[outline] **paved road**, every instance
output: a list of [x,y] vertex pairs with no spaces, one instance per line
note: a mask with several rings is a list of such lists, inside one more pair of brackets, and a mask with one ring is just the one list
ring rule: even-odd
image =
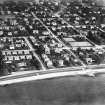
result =
[[38,81],[29,82],[25,83],[10,85],[6,87],[0,87],[0,105],[104,105],[105,103],[105,75],[97,75],[97,77],[89,77],[81,76],[83,77],[78,76],[74,77],[68,77],[55,79],[51,79]]

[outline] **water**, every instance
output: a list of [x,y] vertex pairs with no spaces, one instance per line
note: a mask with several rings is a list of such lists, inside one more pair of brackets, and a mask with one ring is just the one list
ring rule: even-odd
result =
[[74,77],[68,77],[62,78],[52,79],[37,81],[29,82],[18,84],[10,85],[6,87],[0,87],[0,105],[105,105],[105,75],[97,75],[97,77],[82,77],[78,76]]

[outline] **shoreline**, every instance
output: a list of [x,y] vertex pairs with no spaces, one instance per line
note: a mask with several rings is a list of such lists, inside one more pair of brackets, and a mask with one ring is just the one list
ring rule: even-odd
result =
[[51,71],[52,70],[47,71],[37,72],[33,71],[29,72],[29,71],[18,74],[11,75],[2,77],[0,79],[0,86],[8,85],[11,84],[15,84],[25,82],[34,81],[48,79],[63,77],[79,76],[84,76],[95,77],[95,75],[99,74],[103,74],[105,73],[105,69],[103,68],[104,69],[99,69],[91,70],[93,69],[81,70],[70,71],[70,70],[68,71],[64,70],[57,72],[59,71],[55,70]]

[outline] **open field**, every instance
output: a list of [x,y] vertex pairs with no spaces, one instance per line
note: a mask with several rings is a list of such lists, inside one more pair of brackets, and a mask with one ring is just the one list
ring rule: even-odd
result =
[[46,80],[36,81],[25,83],[10,85],[6,87],[0,87],[0,105],[104,105],[105,101],[105,75],[97,75],[97,77],[78,77],[80,76],[74,77],[69,77],[54,79],[50,79]]

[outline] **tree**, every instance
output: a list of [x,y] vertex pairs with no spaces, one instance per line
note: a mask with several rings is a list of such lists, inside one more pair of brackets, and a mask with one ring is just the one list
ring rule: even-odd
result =
[[2,51],[0,49],[0,74],[1,76],[6,75],[8,75],[8,70],[6,65],[5,64],[3,58],[4,60],[4,56],[2,55]]
[[2,54],[2,51],[0,49],[0,69],[2,69],[3,63],[3,58],[4,58]]
[[2,54],[2,51],[0,49],[0,74],[4,73],[3,72],[3,63],[4,65],[3,58],[4,58]]

